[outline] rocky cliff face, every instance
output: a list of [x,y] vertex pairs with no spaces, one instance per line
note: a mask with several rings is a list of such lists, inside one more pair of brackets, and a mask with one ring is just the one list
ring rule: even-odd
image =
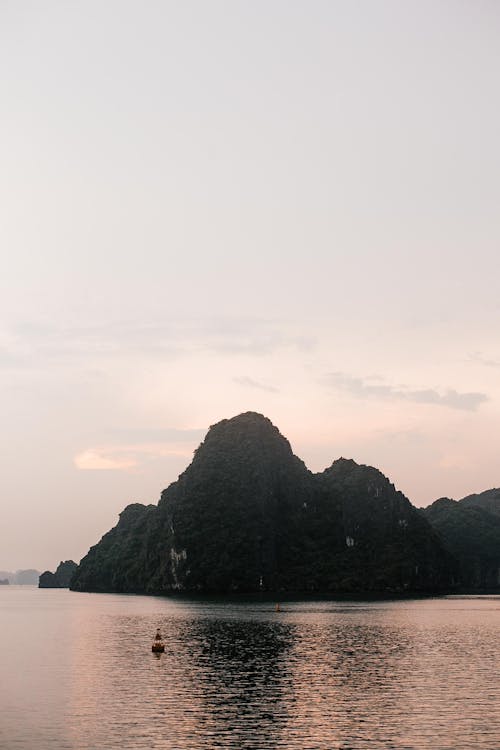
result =
[[289,444],[267,418],[250,412],[212,426],[187,470],[164,491],[157,506],[130,505],[120,516],[119,524],[88,552],[73,577],[72,586],[75,590],[163,592],[182,591],[216,592],[245,591],[301,591],[434,590],[451,584],[451,561],[428,523],[379,471],[341,459],[320,475],[313,475],[293,453]]

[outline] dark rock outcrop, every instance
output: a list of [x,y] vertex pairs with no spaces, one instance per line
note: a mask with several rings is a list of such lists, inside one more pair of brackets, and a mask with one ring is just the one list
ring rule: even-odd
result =
[[45,571],[40,575],[38,584],[39,588],[68,588],[70,585],[71,579],[78,566],[74,561],[70,560],[60,562],[55,572]]
[[72,580],[71,588],[78,590],[165,593],[177,591],[205,592],[258,591],[433,591],[451,586],[454,565],[429,524],[378,470],[341,459],[321,474],[313,475],[293,453],[289,443],[266,417],[250,412],[212,426],[186,471],[162,493],[158,506],[130,505],[121,513],[119,523],[83,558]]

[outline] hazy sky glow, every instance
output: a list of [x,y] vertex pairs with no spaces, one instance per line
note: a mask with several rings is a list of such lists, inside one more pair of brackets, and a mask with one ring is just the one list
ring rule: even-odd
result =
[[321,470],[341,455],[379,467],[418,506],[444,495],[459,497],[500,484],[498,445],[500,429],[500,104],[500,5],[494,0],[379,0],[131,1],[4,0],[0,5],[0,251],[1,510],[0,569],[54,567],[60,559],[79,559],[116,521],[117,513],[131,501],[153,502],[187,465],[210,423],[253,409],[271,418],[312,470]]

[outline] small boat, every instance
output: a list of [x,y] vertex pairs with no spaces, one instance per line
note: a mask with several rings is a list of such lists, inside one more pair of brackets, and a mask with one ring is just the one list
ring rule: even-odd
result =
[[156,653],[163,653],[165,650],[165,646],[163,642],[161,633],[158,627],[152,646],[152,651]]

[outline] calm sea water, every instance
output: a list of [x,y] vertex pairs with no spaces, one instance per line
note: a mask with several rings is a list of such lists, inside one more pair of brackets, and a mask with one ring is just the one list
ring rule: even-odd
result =
[[[457,597],[423,600],[368,602],[281,602],[282,611],[276,614],[273,603],[176,600],[149,597],[87,594],[13,586],[0,588],[0,747],[4,750],[103,750],[107,748],[201,750],[220,748],[360,750],[381,748],[500,750],[500,597]],[[150,643],[158,625],[162,628],[167,645],[164,655],[153,655]]]

